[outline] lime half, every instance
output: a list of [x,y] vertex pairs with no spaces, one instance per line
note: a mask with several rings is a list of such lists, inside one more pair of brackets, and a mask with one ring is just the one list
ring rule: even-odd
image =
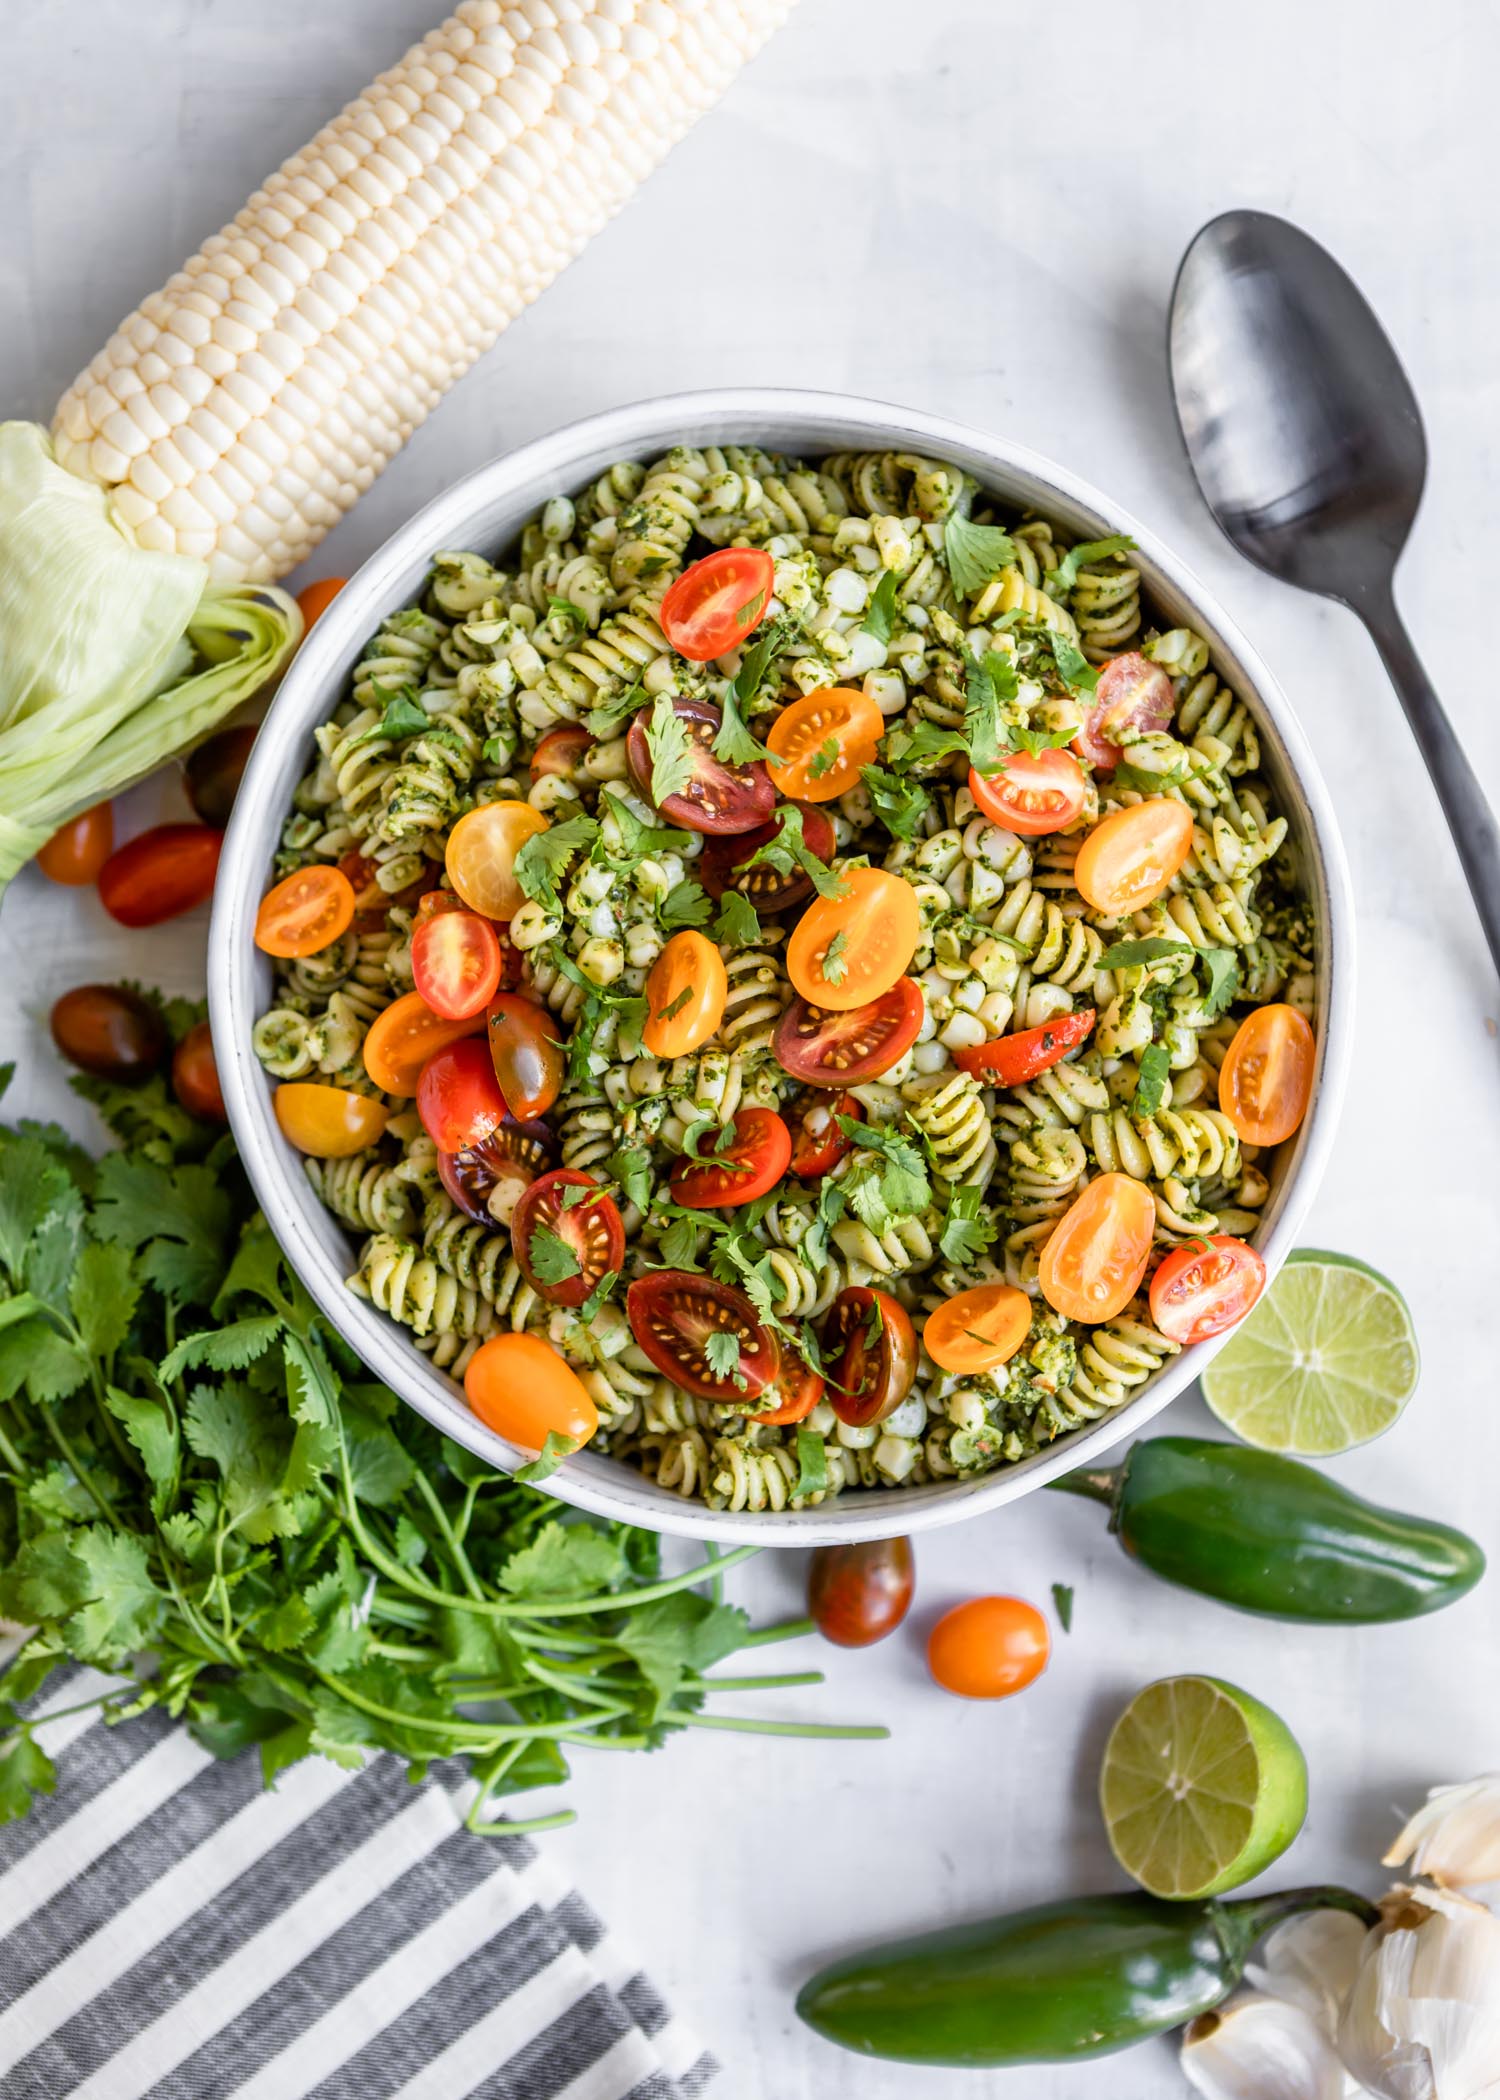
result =
[[1100,1781],[1101,1806],[1112,1850],[1124,1870],[1151,1894],[1168,1899],[1197,1899],[1233,1889],[1260,1873],[1285,1851],[1301,1827],[1307,1807],[1307,1772],[1302,1752],[1284,1722],[1256,1699],[1233,1685],[1204,1676],[1183,1676],[1159,1681],[1138,1692],[1115,1725],[1106,1747]]
[[1371,1440],[1389,1428],[1409,1401],[1418,1380],[1419,1356],[1413,1324],[1404,1299],[1387,1278],[1355,1259],[1325,1252],[1303,1251],[1293,1254],[1268,1291],[1201,1376],[1203,1395],[1214,1414],[1239,1438],[1264,1450],[1307,1457],[1331,1456]]

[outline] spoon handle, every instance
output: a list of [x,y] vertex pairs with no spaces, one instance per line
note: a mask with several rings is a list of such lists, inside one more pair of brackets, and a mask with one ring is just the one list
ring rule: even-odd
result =
[[1355,606],[1368,628],[1402,704],[1446,816],[1496,966],[1500,969],[1500,827],[1421,663],[1391,595],[1388,591]]

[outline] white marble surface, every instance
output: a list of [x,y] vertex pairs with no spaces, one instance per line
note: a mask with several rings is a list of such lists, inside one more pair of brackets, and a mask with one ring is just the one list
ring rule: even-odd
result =
[[[1235,202],[1287,212],[1342,255],[1390,326],[1423,400],[1434,454],[1430,492],[1400,583],[1404,608],[1491,794],[1500,797],[1490,546],[1500,440],[1500,241],[1489,158],[1500,25],[1485,0],[1432,0],[1419,22],[1393,0],[1267,0],[1250,12],[1180,0],[1025,10],[972,0],[805,0],[799,15],[641,197],[462,385],[311,565],[346,573],[419,503],[475,462],[584,411],[649,393],[730,380],[848,387],[1002,428],[1112,491],[1193,562],[1280,673],[1330,780],[1354,864],[1363,950],[1355,1081],[1308,1241],[1364,1256],[1397,1277],[1414,1306],[1427,1367],[1412,1409],[1385,1439],[1335,1467],[1352,1487],[1459,1522],[1499,1549],[1500,1408],[1491,1320],[1500,1255],[1500,1000],[1445,830],[1373,652],[1346,613],[1283,590],[1239,563],[1202,513],[1176,445],[1162,355],[1165,299],[1180,250],[1203,219]],[[1349,1637],[1240,1620],[1128,1569],[1088,1506],[1043,1497],[923,1542],[916,1623],[875,1653],[831,1656],[826,1690],[784,1697],[782,1711],[890,1721],[890,1743],[821,1746],[698,1733],[651,1759],[583,1759],[572,1792],[582,1821],[549,1842],[726,2061],[725,2094],[797,2099],[1154,2100],[1181,2087],[1165,2044],[1098,2066],[964,2077],[863,2064],[810,2038],[789,2010],[798,1976],[848,1941],[1114,1881],[1092,1798],[1098,1751],[1114,1711],[1143,1680],[1198,1667],[1239,1680],[1281,1708],[1310,1756],[1312,1813],[1284,1874],[1370,1881],[1397,1802],[1497,1762],[1500,1575],[1441,1619]],[[0,80],[0,406],[40,417],[122,314],[237,208],[256,180],[434,19],[442,0],[8,0]],[[184,991],[202,985],[201,921],[123,937],[96,905],[25,876],[0,918],[0,1054],[21,1059],[15,1106],[41,1114],[69,1106],[45,1040],[47,1008],[69,984],[122,969]],[[1077,1588],[1075,1628],[1039,1687],[1011,1706],[958,1706],[924,1681],[919,1634],[942,1604],[982,1586],[1045,1596],[1059,1579]],[[738,1593],[771,1611],[793,1603],[801,1570],[786,1559],[753,1568]],[[176,804],[168,783],[132,798],[130,819]],[[1198,1427],[1202,1408],[1183,1402],[1167,1426]]]

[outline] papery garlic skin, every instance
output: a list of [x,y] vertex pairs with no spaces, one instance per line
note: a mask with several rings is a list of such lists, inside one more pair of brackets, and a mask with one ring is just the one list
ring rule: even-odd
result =
[[1292,1917],[1276,1927],[1263,1943],[1259,1960],[1246,1964],[1245,1981],[1258,1992],[1281,2000],[1308,2013],[1331,2042],[1335,2035],[1343,2007],[1356,1978],[1367,1934],[1365,1924],[1347,1912],[1323,1910]]
[[1369,1933],[1337,2033],[1337,2048],[1347,2068],[1376,2100],[1500,2100],[1500,1920],[1464,1897],[1441,1890],[1397,1887],[1381,1902],[1382,1922]]
[[1337,2053],[1311,2014],[1300,2006],[1253,1991],[1239,1992],[1219,2008],[1194,2019],[1184,2031],[1179,2063],[1188,2082],[1207,2100],[1305,2100],[1344,2100],[1350,2083]]
[[1413,1873],[1428,1876],[1443,1886],[1468,1891],[1492,1887],[1500,1893],[1500,1774],[1491,1773],[1467,1783],[1430,1789],[1425,1805],[1412,1816],[1382,1861],[1389,1867],[1410,1865]]

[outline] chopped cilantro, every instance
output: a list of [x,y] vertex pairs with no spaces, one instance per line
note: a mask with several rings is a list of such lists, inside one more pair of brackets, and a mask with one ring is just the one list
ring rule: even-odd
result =
[[664,928],[702,927],[713,914],[713,905],[707,894],[696,881],[685,879],[673,887],[659,907],[659,915]]
[[576,1318],[584,1326],[589,1325],[612,1293],[620,1279],[620,1271],[610,1269],[601,1279],[577,1311]]
[[1166,1045],[1154,1042],[1144,1047],[1139,1060],[1139,1076],[1131,1110],[1138,1120],[1145,1120],[1155,1115],[1161,1106],[1170,1069],[1169,1051]]
[[653,701],[646,739],[651,761],[651,799],[658,809],[673,795],[680,794],[694,776],[694,743],[669,694],[661,693]]
[[558,887],[559,880],[572,856],[591,847],[598,836],[599,827],[596,819],[581,812],[526,839],[514,860],[515,878],[524,895],[554,915],[562,910],[562,902]]
[[799,1475],[793,1494],[793,1499],[802,1499],[825,1493],[828,1487],[827,1452],[825,1439],[816,1432],[799,1427],[796,1441]]
[[898,579],[893,571],[883,570],[869,601],[862,625],[861,631],[869,634],[882,645],[888,644],[893,631],[898,605]]
[[1063,1632],[1067,1634],[1071,1634],[1074,1597],[1073,1587],[1059,1582],[1051,1584],[1051,1591],[1058,1620]]
[[839,762],[840,748],[836,738],[830,737],[822,743],[814,754],[809,765],[810,778],[821,779]]
[[785,612],[768,623],[751,646],[744,652],[739,670],[732,682],[734,699],[741,710],[746,709],[758,693],[775,658],[786,650],[800,635],[802,622],[794,615]]
[[922,1156],[910,1139],[891,1126],[872,1126],[842,1115],[838,1119],[841,1128],[865,1158],[854,1163],[842,1184],[844,1197],[851,1212],[876,1233],[885,1230],[894,1217],[916,1215],[931,1201],[931,1181]]
[[564,597],[554,595],[549,597],[547,618],[580,633],[589,626],[589,616],[580,606]]
[[767,602],[767,592],[763,587],[735,611],[735,622],[737,627],[746,631],[752,629],[762,616]]
[[567,1457],[580,1448],[581,1439],[550,1430],[546,1435],[542,1451],[538,1458],[519,1468],[512,1477],[517,1481],[529,1484],[540,1484],[552,1476]]
[[1060,677],[1069,690],[1093,692],[1098,685],[1099,671],[1091,666],[1071,636],[1053,632],[1050,637],[1054,661]]
[[1241,979],[1241,963],[1235,952],[1227,948],[1211,947],[1198,951],[1198,959],[1204,966],[1207,980],[1206,1007],[1211,1016],[1217,1018],[1227,1010],[1238,990]]
[[946,1216],[939,1242],[941,1251],[947,1260],[961,1267],[976,1261],[994,1241],[998,1229],[994,1219],[983,1215],[983,1191],[971,1185],[961,1184],[950,1189]]
[[741,1348],[739,1335],[722,1330],[709,1332],[705,1344],[705,1352],[710,1372],[719,1380],[731,1380],[743,1390],[746,1382],[740,1368]]
[[1174,956],[1193,953],[1190,944],[1160,937],[1124,940],[1111,946],[1099,958],[1098,967],[1107,970],[1136,968]]
[[633,861],[661,852],[678,851],[695,844],[695,835],[682,829],[650,825],[642,821],[622,798],[606,787],[601,794],[601,805],[608,803],[607,814],[613,817],[620,831],[624,854]]
[[653,1187],[653,1178],[650,1150],[642,1146],[622,1145],[612,1153],[607,1163],[608,1169],[628,1201],[643,1211],[648,1207]]
[[525,1251],[529,1267],[533,1270],[539,1284],[549,1286],[569,1280],[582,1272],[573,1246],[544,1221],[538,1221],[532,1228],[527,1240]]
[[764,745],[750,732],[743,719],[735,689],[732,683],[725,690],[722,705],[720,726],[714,737],[712,747],[715,755],[727,765],[747,765],[767,757]]
[[693,997],[693,986],[687,985],[667,1006],[657,1011],[654,1016],[656,1020],[664,1022],[673,1018],[686,1007]]
[[715,939],[728,946],[752,946],[761,939],[761,927],[757,913],[748,899],[733,889],[726,889],[720,901],[718,915],[714,928]]
[[955,512],[950,514],[944,524],[943,539],[944,558],[955,590],[960,597],[969,597],[977,593],[1006,565],[1015,559],[1014,539],[1000,528],[976,524]]
[[616,696],[597,703],[584,718],[585,725],[591,734],[602,740],[612,740],[647,702],[648,696],[642,683],[636,682],[628,686]]
[[1133,550],[1136,544],[1129,535],[1112,535],[1097,541],[1080,543],[1068,551],[1056,568],[1048,574],[1046,581],[1055,595],[1064,596],[1074,588],[1080,571],[1083,567],[1111,556]]
[[822,977],[831,985],[840,986],[847,976],[848,964],[845,951],[848,945],[847,931],[840,927],[829,941],[822,960]]
[[846,894],[847,884],[807,846],[804,836],[802,810],[793,802],[781,804],[776,813],[777,831],[742,864],[742,872],[763,863],[783,874],[790,874],[799,868],[811,879],[818,894],[826,899]]
[[661,1237],[660,1249],[664,1263],[671,1268],[692,1269],[697,1267],[703,1220],[689,1213],[674,1210],[671,1221]]
[[367,741],[400,741],[433,728],[432,719],[417,700],[415,688],[406,686],[394,692],[377,684],[372,690],[386,702],[380,721],[351,741],[350,749]]
[[1110,777],[1113,785],[1149,796],[1183,785],[1191,777],[1186,765],[1178,765],[1165,772],[1154,772],[1136,766],[1125,760],[1118,764]]
[[895,770],[872,764],[862,768],[861,773],[874,813],[894,838],[910,842],[922,831],[933,799],[920,782]]

